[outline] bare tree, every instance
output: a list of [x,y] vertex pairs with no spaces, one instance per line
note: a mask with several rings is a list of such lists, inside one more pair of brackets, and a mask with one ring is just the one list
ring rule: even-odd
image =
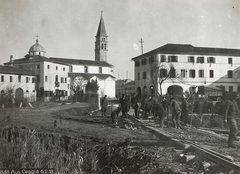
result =
[[9,85],[7,86],[3,89],[1,89],[0,104],[1,102],[2,107],[11,107],[15,104],[14,93],[14,88],[16,87],[12,86]]
[[[147,79],[152,83],[152,84],[154,87],[155,90],[156,88],[157,95],[161,96],[163,95],[162,86],[163,83],[168,80],[173,81],[171,82],[177,81],[181,83],[183,83],[182,77],[180,73],[177,72],[174,66],[170,63],[162,62],[160,62],[156,64],[153,63],[149,66],[151,66],[150,73],[150,78]],[[159,86],[159,91],[158,89]]]
[[81,76],[78,76],[74,77],[72,80],[71,78],[70,84],[70,88],[74,93],[74,94],[76,97],[76,102],[78,97],[79,99],[81,92],[82,94],[88,81],[83,77]]

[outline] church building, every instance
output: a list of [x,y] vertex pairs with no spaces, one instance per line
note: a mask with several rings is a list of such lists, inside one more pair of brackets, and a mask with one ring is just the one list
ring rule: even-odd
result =
[[[108,44],[108,38],[105,27],[104,22],[103,16],[101,13],[101,16],[97,32],[95,44],[95,60],[72,59],[64,58],[60,58],[50,57],[50,60],[57,61],[55,62],[67,63],[69,66],[69,71],[68,76],[70,81],[70,85],[74,85],[75,84],[83,86],[89,81],[93,80],[97,80],[99,87],[98,93],[101,98],[105,95],[109,97],[114,98],[115,96],[115,80],[113,68],[115,68],[111,64],[107,62]],[[72,90],[70,94],[73,94]]]
[[71,90],[71,85],[75,85],[79,82],[85,91],[85,86],[87,82],[93,80],[97,80],[99,87],[98,93],[100,98],[105,95],[109,97],[115,97],[115,78],[113,74],[113,66],[107,62],[108,42],[108,37],[106,31],[102,13],[101,15],[100,22],[98,27],[95,44],[95,60],[85,60],[77,58],[75,59],[64,58],[54,57],[45,57],[46,52],[44,47],[39,44],[39,40],[37,39],[35,44],[31,46],[28,53],[24,58],[14,59],[11,57],[10,61],[3,64],[6,66],[11,66],[20,68],[33,73],[37,77],[35,81],[36,85],[37,97],[42,99],[45,101],[54,100],[58,99],[65,100],[74,93]]

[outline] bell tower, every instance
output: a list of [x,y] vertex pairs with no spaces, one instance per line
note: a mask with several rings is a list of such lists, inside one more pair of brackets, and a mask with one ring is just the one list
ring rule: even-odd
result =
[[101,12],[101,16],[97,32],[95,44],[95,61],[106,61],[107,63],[107,59],[108,43],[108,38],[105,27],[103,17],[103,12]]

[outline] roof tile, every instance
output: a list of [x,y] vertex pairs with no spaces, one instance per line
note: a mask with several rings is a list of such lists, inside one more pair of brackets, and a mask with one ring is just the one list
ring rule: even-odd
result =
[[93,77],[95,76],[101,79],[105,79],[104,80],[108,78],[109,77],[110,77],[115,79],[115,77],[109,74],[99,74],[85,73],[69,73],[69,76],[74,78],[80,75],[81,76],[88,80]]
[[12,74],[23,75],[27,75],[36,76],[37,74],[31,71],[26,70],[18,67],[8,66],[0,65],[0,73],[5,74]]
[[143,54],[144,55],[135,56],[137,57],[132,58],[133,61],[141,58],[145,56],[150,56],[157,53],[168,54],[178,54],[197,55],[213,55],[218,56],[216,55],[223,56],[240,56],[240,49],[236,49],[218,48],[200,47],[195,47],[189,44],[167,44],[165,45],[148,52]]
[[58,58],[50,57],[50,59],[56,61],[64,63],[79,65],[86,65],[91,66],[89,65],[96,66],[111,67],[112,67],[114,66],[104,61],[98,61],[88,60],[78,59],[62,58]]

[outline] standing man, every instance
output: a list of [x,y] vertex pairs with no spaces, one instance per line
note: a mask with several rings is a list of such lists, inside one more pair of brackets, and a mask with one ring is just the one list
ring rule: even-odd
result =
[[224,118],[224,122],[228,124],[230,131],[229,133],[228,144],[229,147],[236,148],[236,144],[235,146],[234,141],[238,140],[236,136],[237,136],[238,132],[238,128],[236,120],[237,110],[236,106],[233,101],[228,100],[230,99],[225,99],[224,101],[225,107]]
[[127,117],[127,112],[129,111],[130,107],[127,96],[123,94],[122,93],[122,98],[120,98],[119,102],[120,102],[122,114],[123,117]]
[[188,121],[188,115],[189,115],[187,106],[187,102],[185,98],[183,96],[182,101],[181,110],[182,108],[181,115],[181,119],[184,126],[186,126]]
[[172,120],[175,128],[180,129],[180,125],[181,109],[179,103],[173,98],[170,99],[170,104],[172,107]]
[[157,113],[158,115],[160,128],[163,128],[164,126],[164,120],[166,116],[166,112],[163,106],[163,103],[161,99],[159,98],[157,102]]
[[139,101],[137,96],[136,93],[132,99],[132,105],[134,109],[134,113],[136,118],[139,118],[139,103],[138,105]]
[[100,105],[101,103],[101,108],[102,116],[106,116],[107,105],[108,105],[107,95],[105,95],[101,100]]

